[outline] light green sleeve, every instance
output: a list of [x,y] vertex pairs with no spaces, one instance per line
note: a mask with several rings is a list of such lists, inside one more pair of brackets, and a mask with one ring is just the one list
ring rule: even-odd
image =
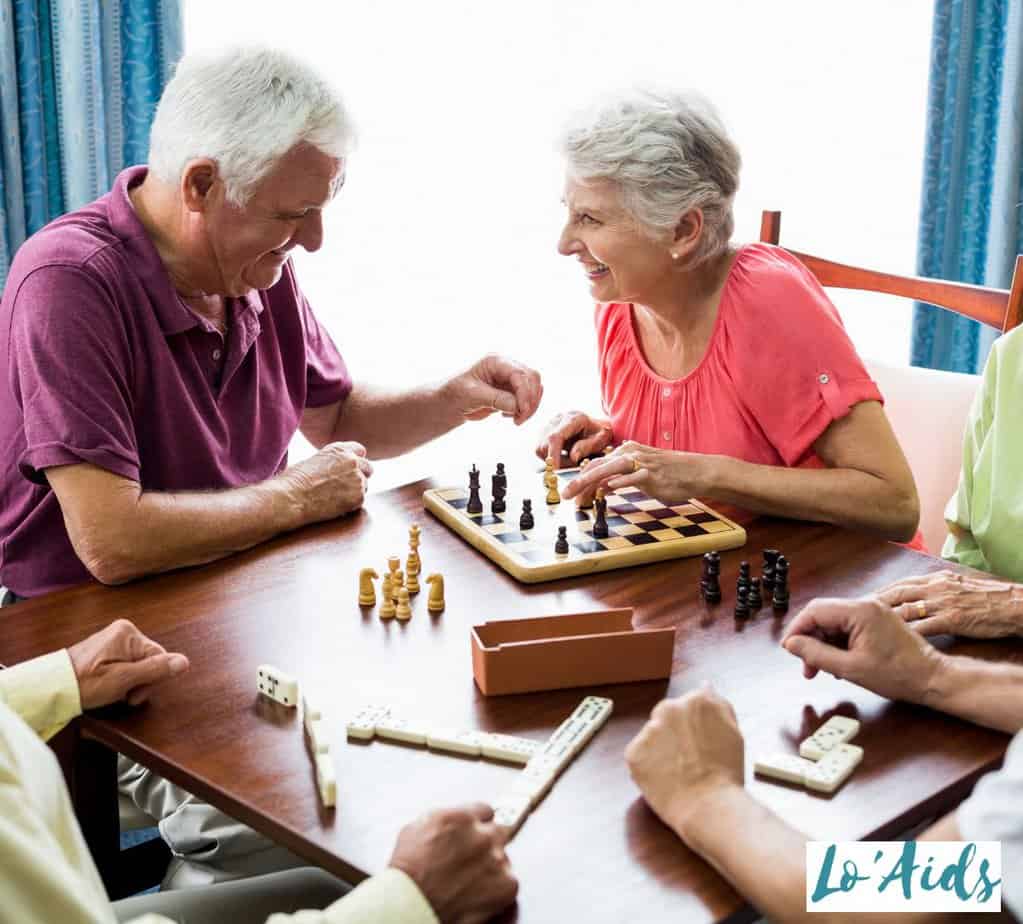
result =
[[412,879],[403,872],[394,868],[388,868],[381,873],[366,880],[351,892],[322,911],[300,911],[294,914],[273,914],[265,924],[378,924],[385,921],[389,924],[440,924],[430,905]]
[[972,521],[973,499],[976,490],[988,490],[989,486],[975,483],[978,476],[977,462],[992,423],[993,396],[996,392],[998,363],[996,350],[992,350],[985,367],[983,378],[972,403],[963,438],[962,465],[957,490],[946,506],[944,517],[950,531],[942,549],[942,557],[958,564],[986,571],[991,570],[973,533]]
[[13,666],[0,672],[0,702],[4,702],[16,713],[44,740],[48,740],[82,712],[78,683],[68,652],[64,649]]

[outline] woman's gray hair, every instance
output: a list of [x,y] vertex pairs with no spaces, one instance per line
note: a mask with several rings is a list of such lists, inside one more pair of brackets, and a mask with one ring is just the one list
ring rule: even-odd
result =
[[560,147],[567,160],[569,176],[580,182],[604,179],[617,183],[623,206],[655,240],[673,232],[682,216],[693,208],[702,209],[705,227],[695,251],[686,263],[692,266],[722,254],[728,246],[734,227],[732,209],[742,158],[711,105],[695,93],[640,89],[618,93],[579,113],[563,130]]
[[338,159],[347,155],[354,144],[354,130],[341,100],[332,87],[312,69],[284,52],[259,46],[186,56],[179,63],[162,96],[153,121],[150,140],[149,168],[157,178],[175,185],[189,160],[206,157],[216,160],[228,201],[242,207],[248,200],[256,185],[282,156],[296,145],[305,142]]

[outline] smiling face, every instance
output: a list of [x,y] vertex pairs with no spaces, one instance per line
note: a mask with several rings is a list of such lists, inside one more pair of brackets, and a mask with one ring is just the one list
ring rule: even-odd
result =
[[583,183],[568,178],[566,182],[564,199],[569,215],[558,244],[559,253],[579,259],[590,283],[591,294],[598,302],[647,302],[670,281],[673,269],[670,241],[655,241],[645,234],[636,221],[622,206],[617,185],[610,180],[596,180]]
[[288,152],[256,186],[248,202],[240,208],[225,200],[223,182],[216,179],[202,198],[201,229],[206,266],[203,289],[236,298],[256,289],[268,289],[279,280],[290,250],[299,245],[311,252],[318,250],[323,240],[322,211],[344,183],[344,162],[306,144],[300,144]]

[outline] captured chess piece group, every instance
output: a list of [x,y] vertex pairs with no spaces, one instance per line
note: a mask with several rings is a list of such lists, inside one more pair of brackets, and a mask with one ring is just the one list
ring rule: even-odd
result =
[[[788,580],[789,564],[785,556],[775,549],[764,549],[762,573],[760,577],[752,577],[749,562],[741,561],[736,586],[737,594],[734,614],[737,619],[747,619],[764,606],[764,593],[769,593],[772,607],[778,614],[787,611],[789,603],[789,593]],[[703,566],[700,583],[701,595],[707,604],[718,604],[722,598],[719,578],[720,574],[720,554],[715,551],[706,553],[703,557]]]
[[[382,620],[396,618],[400,621],[408,621],[412,615],[410,596],[418,593],[421,589],[419,578],[421,571],[421,561],[418,551],[420,543],[420,527],[413,523],[409,529],[409,551],[406,561],[406,571],[402,573],[400,556],[390,556],[381,586],[381,601],[379,615]],[[362,607],[371,607],[377,604],[374,582],[379,576],[373,568],[364,568],[360,571],[358,603]],[[433,614],[444,611],[444,580],[442,575],[435,573],[427,577],[425,582],[431,586],[426,609]]]

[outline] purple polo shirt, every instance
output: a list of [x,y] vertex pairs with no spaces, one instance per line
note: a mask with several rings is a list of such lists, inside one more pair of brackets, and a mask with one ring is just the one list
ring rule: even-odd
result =
[[277,285],[227,302],[230,329],[225,337],[182,302],[128,198],[128,189],[144,179],[146,167],[123,170],[108,195],[49,224],[21,247],[13,262],[0,305],[0,354],[7,357],[6,375],[0,386],[0,445],[7,460],[0,483],[0,582],[19,595],[36,596],[91,579],[70,544],[58,502],[44,475],[47,467],[86,462],[138,482],[145,491],[201,491],[237,487],[267,479],[285,468],[288,448],[304,409],[345,400],[352,386],[343,358],[300,291],[289,260]]

